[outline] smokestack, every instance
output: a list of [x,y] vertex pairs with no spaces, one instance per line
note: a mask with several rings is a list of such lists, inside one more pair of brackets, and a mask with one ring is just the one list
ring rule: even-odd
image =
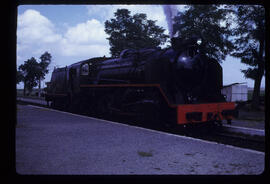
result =
[[173,36],[173,19],[176,14],[177,14],[177,10],[176,6],[172,5],[163,5],[162,8],[163,6],[163,10],[166,17],[166,19],[168,26],[170,38],[174,37]]

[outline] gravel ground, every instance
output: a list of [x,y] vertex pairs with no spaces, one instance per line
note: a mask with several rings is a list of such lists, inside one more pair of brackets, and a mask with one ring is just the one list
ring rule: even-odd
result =
[[19,174],[47,174],[51,175],[58,174],[98,175],[131,174],[149,174],[153,175],[158,174],[192,174],[220,174],[224,175],[261,174],[264,170],[264,153],[228,146],[221,144],[207,142],[159,132],[115,123],[110,123],[107,121],[60,112],[55,111],[43,108],[37,108],[32,106],[18,105],[17,110],[16,145],[16,169]]

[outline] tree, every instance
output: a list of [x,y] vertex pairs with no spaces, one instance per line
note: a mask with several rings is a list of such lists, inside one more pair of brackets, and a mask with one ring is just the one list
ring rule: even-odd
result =
[[[38,64],[35,58],[33,57],[24,62],[24,64],[20,65],[19,68],[19,73],[22,74],[23,77],[22,78],[24,85],[24,95],[25,97],[25,93],[26,89],[31,92],[34,86],[35,87],[37,84],[37,72]],[[21,77],[20,74],[19,76]],[[18,78],[17,79],[18,81]]]
[[40,96],[41,90],[41,80],[44,80],[45,79],[45,75],[49,72],[48,67],[51,62],[51,54],[46,51],[45,53],[41,55],[40,60],[41,60],[39,64],[38,71],[39,87],[39,91],[38,95]]
[[20,82],[24,81],[24,77],[22,71],[17,71],[16,78],[16,83],[19,84]]
[[152,20],[147,20],[147,15],[142,13],[131,16],[129,10],[125,9],[118,9],[114,14],[115,18],[105,21],[105,31],[109,36],[108,40],[111,47],[110,52],[113,57],[118,57],[123,49],[137,49],[149,47],[153,48],[158,46],[164,44],[169,36],[164,34],[165,29],[164,29],[154,24],[157,22]]
[[264,7],[257,5],[241,5],[237,6],[234,6],[237,26],[234,29],[234,37],[235,35],[234,43],[236,47],[232,55],[233,56],[241,59],[241,62],[250,66],[247,70],[242,70],[246,78],[254,79],[254,88],[252,100],[252,107],[256,109],[258,108],[260,100],[260,90],[261,82],[262,78],[265,73],[265,11]]
[[229,28],[231,23],[229,22],[227,18],[232,11],[224,6],[210,5],[189,5],[186,11],[182,13],[180,11],[174,19],[173,34],[178,33],[179,37],[183,39],[190,38],[193,36],[201,36],[203,40],[203,44],[204,52],[210,57],[215,59],[220,62],[225,59],[226,55],[228,55],[234,48],[232,43],[229,38],[230,38],[231,32]]
[[39,93],[40,95],[41,80],[45,79],[45,75],[49,72],[48,67],[51,62],[51,55],[47,52],[43,53],[40,58],[41,61],[38,63],[34,57],[31,58],[24,62],[25,63],[19,66],[19,70],[17,72],[17,83],[21,82],[21,80],[24,84],[24,97],[25,95],[26,88],[31,94],[32,89],[39,84]]

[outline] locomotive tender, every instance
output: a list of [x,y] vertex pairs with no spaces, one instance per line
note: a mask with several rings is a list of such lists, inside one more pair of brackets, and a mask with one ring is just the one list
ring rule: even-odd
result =
[[223,85],[222,80],[222,68],[216,60],[205,55],[202,50],[202,40],[196,37],[186,40],[181,40],[178,38],[172,38],[172,48],[165,49],[155,48],[148,48],[136,50],[128,49],[122,51],[119,58],[111,58],[101,57],[93,58],[78,62],[66,67],[54,69],[52,74],[51,81],[47,83],[47,92],[44,97],[47,102],[52,101],[51,105],[56,108],[64,108],[70,111],[75,111],[99,114],[111,114],[115,112],[138,117],[147,117],[151,120],[171,124],[192,124],[200,122],[216,122],[220,123],[224,119],[229,121],[238,115],[235,109],[235,103],[226,101],[221,91]]

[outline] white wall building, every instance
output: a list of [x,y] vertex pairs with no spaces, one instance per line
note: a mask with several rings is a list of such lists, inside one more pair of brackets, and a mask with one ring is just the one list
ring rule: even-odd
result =
[[247,84],[239,83],[235,83],[230,85],[224,86],[221,92],[224,95],[226,95],[226,99],[228,102],[243,101],[247,101],[248,99],[248,89]]

